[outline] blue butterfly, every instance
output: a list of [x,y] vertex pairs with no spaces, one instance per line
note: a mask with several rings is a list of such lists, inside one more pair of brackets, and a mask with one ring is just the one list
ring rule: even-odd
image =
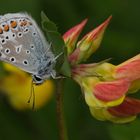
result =
[[47,79],[51,77],[55,78],[56,74],[56,73],[54,69],[56,63],[56,59],[60,56],[59,55],[55,57],[50,48],[51,46],[46,40],[43,34],[36,23],[31,16],[30,16],[26,13],[16,13],[12,14],[7,14],[3,16],[0,17],[0,60],[7,62],[31,74],[33,78],[33,82],[36,84],[40,84],[44,82]]

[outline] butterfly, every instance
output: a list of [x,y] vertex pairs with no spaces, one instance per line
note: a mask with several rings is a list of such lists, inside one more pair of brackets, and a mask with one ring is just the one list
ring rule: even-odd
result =
[[39,28],[38,26],[31,16],[26,13],[13,13],[11,14],[4,14],[6,15],[0,17],[0,60],[11,64],[31,74],[32,76],[33,82],[36,84],[41,84],[47,79],[51,77],[55,77],[56,73],[54,69],[56,63],[56,59],[60,56],[55,57],[53,53],[50,48],[51,48],[51,44],[48,43],[45,38],[42,32]]

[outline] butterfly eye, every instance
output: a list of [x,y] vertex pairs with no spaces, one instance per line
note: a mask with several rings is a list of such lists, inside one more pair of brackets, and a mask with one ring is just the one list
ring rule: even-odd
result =
[[49,61],[47,64],[48,68],[52,63],[52,61]]
[[40,79],[42,78],[36,75],[33,75],[33,81],[36,82],[34,83],[38,85],[42,83],[43,83],[43,79]]

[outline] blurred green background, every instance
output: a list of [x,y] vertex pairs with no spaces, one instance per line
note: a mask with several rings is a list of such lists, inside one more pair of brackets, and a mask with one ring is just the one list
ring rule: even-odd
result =
[[[49,18],[57,24],[59,30],[62,34],[68,29],[81,21],[86,18],[89,18],[89,21],[82,34],[86,33],[104,21],[108,16],[113,15],[113,18],[106,32],[101,46],[94,55],[91,60],[95,62],[108,58],[114,58],[110,61],[114,64],[118,64],[131,57],[134,56],[140,52],[140,0],[72,0],[9,0],[0,0],[0,14],[3,14],[13,12],[28,11],[37,21],[39,25],[41,22],[40,17],[40,13],[42,10],[46,13]],[[66,121],[68,129],[69,140],[140,140],[140,135],[139,131],[140,125],[140,120],[139,116],[133,123],[122,125],[118,125],[108,122],[101,122],[94,119],[90,114],[88,107],[85,103],[81,93],[80,89],[77,84],[70,80],[67,80],[65,84],[64,99],[64,105]],[[55,104],[55,100],[53,99],[41,109],[35,112],[31,111],[24,112],[20,112],[12,109],[1,96],[0,101],[0,140],[58,140],[58,130],[56,120]]]

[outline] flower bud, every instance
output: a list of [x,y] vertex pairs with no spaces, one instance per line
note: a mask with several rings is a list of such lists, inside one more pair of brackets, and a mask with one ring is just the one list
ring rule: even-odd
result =
[[106,21],[92,31],[90,32],[86,35],[77,43],[77,47],[74,51],[69,57],[69,60],[72,65],[75,65],[87,60],[98,48],[100,46],[103,36],[105,30],[110,21],[111,17],[111,15]]
[[68,55],[72,53],[76,46],[77,40],[81,32],[87,21],[87,19],[86,19],[79,24],[68,30],[63,36],[63,38],[67,48],[67,51]]

